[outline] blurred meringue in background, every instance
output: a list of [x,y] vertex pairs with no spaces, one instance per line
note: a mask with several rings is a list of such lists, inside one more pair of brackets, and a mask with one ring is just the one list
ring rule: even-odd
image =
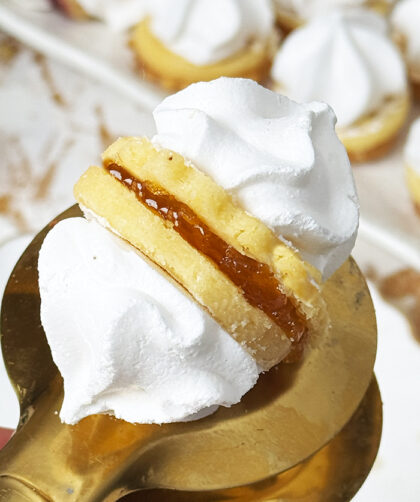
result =
[[390,145],[406,120],[409,108],[409,96],[404,62],[399,52],[388,35],[386,22],[381,16],[365,9],[341,9],[331,11],[317,17],[304,26],[291,33],[280,48],[275,58],[272,70],[272,76],[277,90],[300,102],[315,100],[324,101],[331,105],[337,116],[337,132],[353,160],[366,160],[383,153],[385,147]]

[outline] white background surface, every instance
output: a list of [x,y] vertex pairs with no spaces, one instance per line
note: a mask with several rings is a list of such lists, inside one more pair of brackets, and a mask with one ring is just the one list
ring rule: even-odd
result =
[[[153,128],[149,109],[163,94],[137,78],[123,38],[112,36],[102,27],[95,24],[78,25],[50,12],[15,16],[5,2],[0,8],[0,26],[26,41],[30,45],[53,57],[40,62],[30,50],[22,49],[8,65],[0,66],[0,138],[5,162],[0,165],[0,196],[10,188],[10,165],[17,166],[17,179],[30,173],[31,184],[12,197],[11,205],[20,215],[18,225],[15,217],[0,215],[0,293],[14,263],[28,242],[31,236],[56,214],[73,203],[71,185],[88,165],[99,161],[98,154],[112,137],[125,134],[152,134]],[[415,341],[405,318],[373,291],[377,311],[379,344],[376,371],[384,404],[384,421],[383,438],[377,461],[367,481],[354,500],[358,502],[419,502],[420,493],[420,345]],[[420,220],[414,214],[404,185],[400,145],[382,161],[355,168],[355,176],[361,198],[362,214],[361,236],[355,250],[355,256],[364,269],[372,265],[382,274],[408,265],[420,267]],[[18,415],[17,404],[4,370],[0,363],[0,426],[15,427]],[[48,166],[57,165],[43,198],[36,198],[37,187]],[[30,154],[29,169],[22,174],[19,170],[25,153]],[[54,92],[58,92],[65,105],[54,99]],[[92,37],[101,42],[94,47],[90,42]],[[389,249],[392,258],[383,249]],[[52,145],[62,145],[53,150]],[[45,67],[49,76],[45,79]]]

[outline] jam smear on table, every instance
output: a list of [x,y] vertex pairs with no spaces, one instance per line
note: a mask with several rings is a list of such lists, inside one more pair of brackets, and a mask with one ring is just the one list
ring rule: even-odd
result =
[[213,261],[222,272],[238,287],[242,290],[244,296],[251,305],[260,309],[274,321],[285,333],[293,344],[292,351],[286,360],[294,361],[299,359],[304,347],[304,342],[307,337],[307,325],[304,317],[297,309],[291,298],[281,291],[279,283],[269,266],[241,253],[218,236],[185,204],[152,182],[138,179],[122,167],[114,163],[103,166],[113,177],[134,193],[139,201],[157,215],[173,224],[173,229],[181,235],[190,245]]

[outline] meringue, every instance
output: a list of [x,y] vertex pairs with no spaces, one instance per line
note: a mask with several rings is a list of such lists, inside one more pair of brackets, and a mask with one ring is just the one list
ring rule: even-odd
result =
[[290,97],[299,101],[319,100],[327,102],[337,114],[337,126],[341,128],[350,126],[358,120],[379,109],[388,98],[407,94],[407,87],[405,67],[399,52],[388,37],[386,23],[382,17],[372,12],[362,9],[350,9],[348,10],[336,10],[319,17],[291,34],[280,49],[275,59],[272,71],[272,77],[282,91]]
[[148,10],[151,20],[150,27],[153,34],[170,50],[174,53],[197,65],[206,65],[223,60],[235,54],[249,45],[250,41],[254,43],[265,42],[272,35],[274,23],[274,15],[270,0],[214,0],[156,0],[149,3]]
[[108,413],[130,422],[159,423],[186,420],[215,411],[215,405],[229,406],[237,402],[256,382],[259,372],[256,361],[201,308],[173,283],[153,268],[130,246],[97,223],[79,217],[59,222],[46,236],[39,255],[39,283],[41,299],[41,318],[54,360],[64,379],[65,396],[60,415],[62,422],[73,424],[89,414]]
[[411,71],[416,80],[420,81],[420,4],[419,0],[403,0],[398,2],[391,15],[391,25],[396,32],[403,37],[404,51]]
[[326,280],[347,258],[354,244],[358,226],[358,201],[347,154],[334,131],[335,117],[328,105],[320,103],[299,104],[264,88],[251,80],[221,78],[208,83],[197,83],[178,93],[165,99],[153,112],[158,134],[152,139],[155,144],[179,153],[223,187],[244,209],[267,225],[279,238],[295,247],[304,259],[316,267]]
[[147,0],[77,0],[78,3],[87,14],[100,20],[106,24],[111,28],[115,30],[121,31],[131,27],[141,20],[146,15]]

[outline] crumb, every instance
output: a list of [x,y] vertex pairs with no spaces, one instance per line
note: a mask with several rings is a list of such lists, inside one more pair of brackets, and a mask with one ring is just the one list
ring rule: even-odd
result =
[[410,268],[405,268],[378,281],[377,285],[383,298],[398,308],[409,320],[415,339],[420,343],[420,272]]
[[2,36],[0,39],[0,62],[6,64],[12,61],[18,53],[20,49],[20,45],[16,40],[11,37],[7,36]]
[[369,264],[366,268],[365,266],[364,274],[366,278],[374,282],[377,282],[379,278],[379,276],[378,272],[374,266],[375,265]]

